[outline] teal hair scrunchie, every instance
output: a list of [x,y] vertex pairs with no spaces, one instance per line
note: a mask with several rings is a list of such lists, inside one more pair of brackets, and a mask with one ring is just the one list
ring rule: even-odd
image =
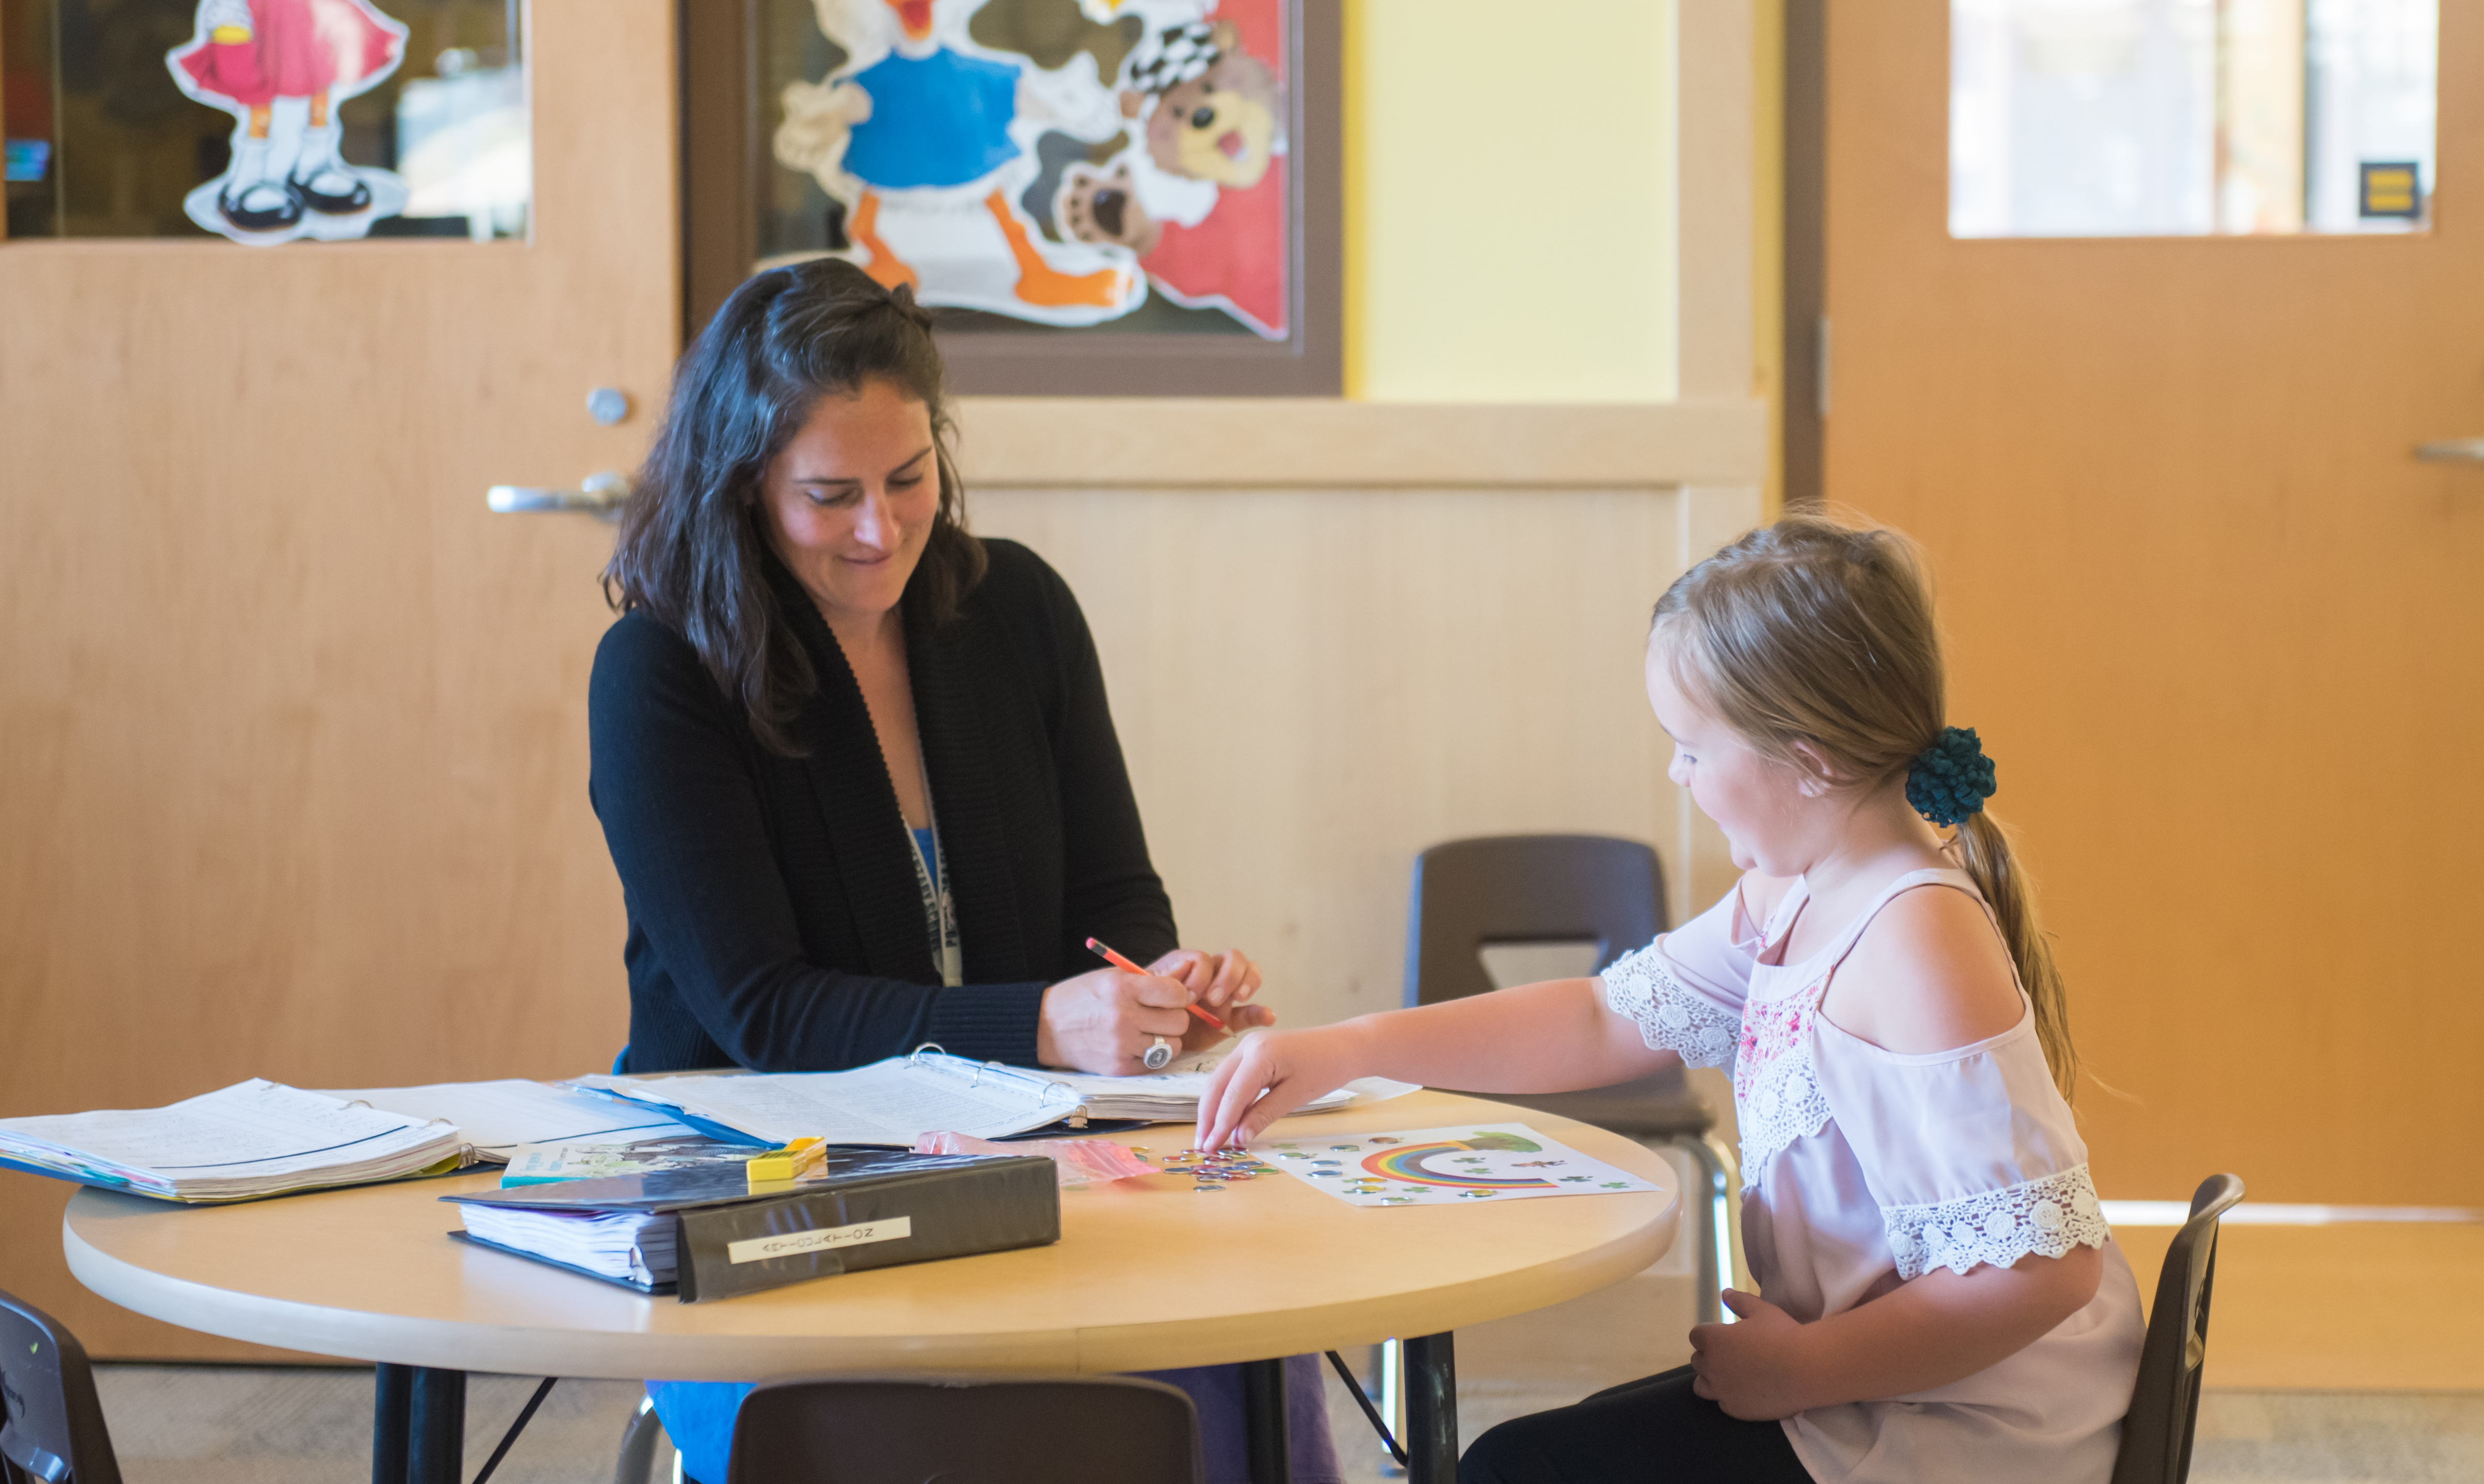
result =
[[1985,800],[1997,791],[1995,765],[1984,753],[1977,734],[1972,728],[1945,727],[1939,738],[1913,760],[1908,770],[1905,794],[1908,803],[1935,825],[1953,826],[1984,809]]

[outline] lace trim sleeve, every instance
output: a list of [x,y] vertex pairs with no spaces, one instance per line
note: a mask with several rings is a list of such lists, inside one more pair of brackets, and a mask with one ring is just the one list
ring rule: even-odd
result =
[[1644,1041],[1650,1048],[1676,1050],[1689,1066],[1731,1066],[1742,1027],[1741,1017],[1682,985],[1665,967],[1656,944],[1617,959],[1599,976],[1607,1008],[1635,1021]]
[[1942,1266],[1963,1276],[1981,1263],[2006,1268],[2029,1255],[2059,1257],[2080,1245],[2100,1247],[2111,1234],[2085,1164],[2044,1177],[1943,1202],[1884,1207],[1882,1213],[1890,1249],[1901,1279],[1911,1280]]

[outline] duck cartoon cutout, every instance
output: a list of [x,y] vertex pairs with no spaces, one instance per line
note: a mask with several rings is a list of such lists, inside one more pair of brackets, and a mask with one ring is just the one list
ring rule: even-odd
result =
[[1037,174],[1035,137],[1045,128],[1097,141],[1110,139],[1121,123],[1090,52],[1079,51],[1054,69],[973,40],[968,24],[985,0],[814,0],[819,28],[849,56],[825,80],[789,86],[773,148],[779,163],[813,175],[827,194],[846,204],[850,255],[880,283],[909,285],[925,304],[981,310],[1056,326],[1093,325],[1124,314],[1145,299],[1146,281],[1123,255],[1087,243],[1050,241],[1017,200]]
[[394,172],[349,164],[342,156],[338,104],[385,81],[402,62],[408,28],[365,0],[199,0],[192,40],[166,55],[175,83],[192,99],[234,114],[230,165],[185,197],[185,212],[201,227],[245,244],[272,245],[308,237],[328,240],[362,238],[375,220],[400,213],[409,191]]

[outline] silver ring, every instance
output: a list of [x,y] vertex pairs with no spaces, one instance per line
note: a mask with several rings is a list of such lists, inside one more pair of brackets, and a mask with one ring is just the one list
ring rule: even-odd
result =
[[1160,1070],[1168,1065],[1172,1059],[1175,1048],[1174,1042],[1159,1035],[1142,1055],[1141,1059],[1145,1067],[1150,1071]]

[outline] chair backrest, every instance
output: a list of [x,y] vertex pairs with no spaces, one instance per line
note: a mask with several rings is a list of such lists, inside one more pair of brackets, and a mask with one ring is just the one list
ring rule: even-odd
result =
[[1594,940],[1597,969],[1644,945],[1665,929],[1660,871],[1654,850],[1639,842],[1605,836],[1546,834],[1469,838],[1440,844],[1420,852],[1416,863],[1409,923],[1405,1004],[1429,1004],[1488,991],[1495,987],[1479,957],[1482,946],[1504,941]]
[[1036,1376],[923,1373],[906,1375],[787,1378],[760,1385],[743,1400],[736,1419],[727,1484],[918,1484],[936,1477],[943,1484],[1200,1484],[1205,1476],[1197,1414],[1190,1396],[1169,1385],[1128,1376]]
[[2244,1197],[2244,1183],[2232,1174],[2211,1175],[2194,1194],[2188,1220],[2170,1245],[2162,1268],[2130,1407],[2125,1418],[2112,1484],[2182,1484],[2188,1473],[2204,1357],[2219,1223],[2222,1214]]
[[73,1335],[40,1310],[0,1291],[0,1475],[13,1484],[120,1484],[118,1466],[87,1357]]

